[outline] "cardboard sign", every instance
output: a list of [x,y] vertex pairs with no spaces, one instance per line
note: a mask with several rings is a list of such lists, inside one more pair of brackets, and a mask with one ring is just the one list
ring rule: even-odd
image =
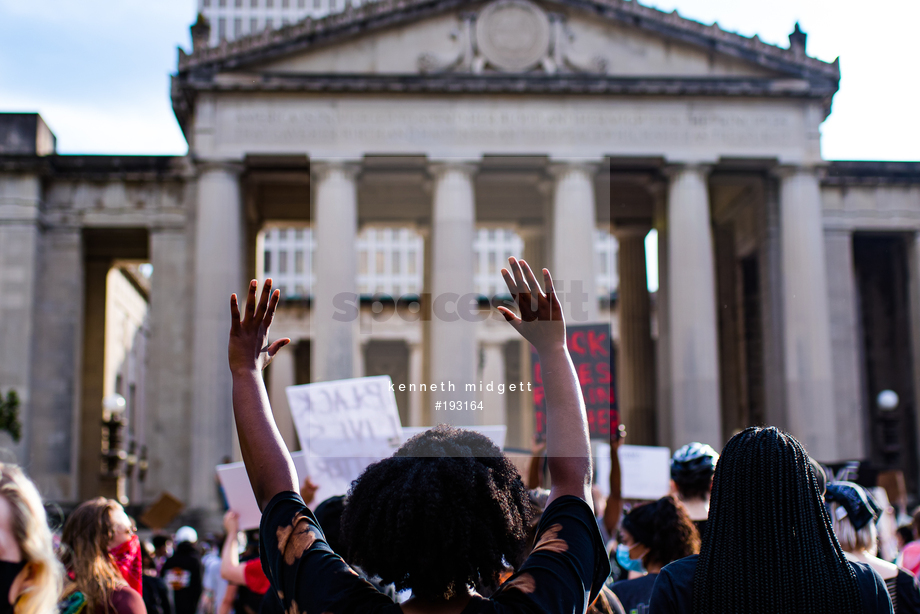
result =
[[399,444],[401,426],[395,397],[389,376],[375,376],[287,387],[286,391],[293,420],[303,449],[310,457],[345,458],[383,458],[391,455]]
[[[243,531],[260,527],[261,514],[243,462],[237,462],[217,466],[218,477],[222,486],[230,509],[239,514],[239,528]],[[296,452],[291,454],[297,474],[299,488],[308,474],[304,452]],[[312,507],[321,500],[315,498]]]
[[[489,425],[487,426],[458,426],[458,428],[473,430],[482,434],[489,438],[499,449],[503,450],[506,438],[507,429],[507,425]],[[406,442],[410,438],[415,435],[426,431],[433,427],[402,427],[401,444]]]
[[174,496],[167,492],[163,492],[154,503],[149,506],[141,515],[139,519],[142,523],[154,530],[162,529],[171,524],[181,512],[184,508],[184,504]]
[[346,494],[351,484],[369,464],[390,456],[401,444],[401,427],[395,396],[389,376],[375,376],[287,387],[286,391],[295,427],[305,452],[304,464],[306,473],[319,488],[314,499],[316,505],[331,496]]
[[[619,422],[615,381],[615,364],[609,323],[567,326],[567,343],[582,390],[587,412],[589,431],[592,438],[600,438],[608,440],[611,429],[617,429]],[[536,431],[539,439],[545,439],[546,423],[546,412],[544,388],[538,353],[532,348],[533,379],[534,400],[536,412]]]

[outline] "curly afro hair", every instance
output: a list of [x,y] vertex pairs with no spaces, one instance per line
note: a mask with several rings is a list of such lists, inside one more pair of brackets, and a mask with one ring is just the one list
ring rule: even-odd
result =
[[526,529],[531,516],[529,499],[521,477],[516,468],[488,438],[476,432],[440,425],[410,439],[391,457],[370,465],[351,485],[341,525],[348,560],[372,576],[377,575],[386,583],[394,583],[399,591],[410,587],[416,596],[429,599],[448,598],[478,584],[497,585],[500,573],[511,561],[518,561],[527,544]]
[[672,496],[667,496],[656,501],[636,507],[623,517],[622,527],[638,542],[646,546],[649,550],[643,558],[643,564],[647,566],[652,563],[663,566],[681,558],[699,553],[701,542],[698,530],[691,520],[684,506]]

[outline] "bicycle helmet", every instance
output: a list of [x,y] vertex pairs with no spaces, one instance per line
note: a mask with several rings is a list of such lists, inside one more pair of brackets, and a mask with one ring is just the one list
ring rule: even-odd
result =
[[703,497],[709,490],[719,455],[711,446],[697,442],[693,442],[682,447],[673,454],[670,467],[671,477],[675,483],[682,497],[687,498]]

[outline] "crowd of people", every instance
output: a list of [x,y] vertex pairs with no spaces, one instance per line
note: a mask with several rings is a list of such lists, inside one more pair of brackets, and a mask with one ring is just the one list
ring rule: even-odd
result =
[[[393,456],[368,466],[346,495],[329,498],[310,510],[316,484],[296,484],[294,466],[274,423],[261,372],[288,340],[269,341],[269,327],[280,296],[267,279],[257,301],[257,282],[251,283],[243,313],[235,295],[231,299],[230,367],[233,381],[233,406],[241,450],[262,515],[261,529],[241,532],[238,515],[231,510],[224,516],[224,535],[201,538],[192,526],[141,541],[134,523],[119,503],[102,497],[85,502],[71,512],[58,533],[50,529],[38,490],[17,466],[0,464],[0,614],[144,614],[299,614],[304,613],[439,614],[595,612],[604,614],[815,613],[920,613],[920,512],[910,526],[898,528],[900,551],[896,560],[885,560],[879,550],[879,520],[887,509],[870,490],[851,482],[831,481],[795,438],[775,428],[750,427],[732,437],[721,452],[694,441],[676,451],[671,460],[671,494],[652,502],[623,500],[618,453],[626,431],[615,431],[611,439],[610,493],[604,498],[593,488],[592,459],[583,399],[567,348],[563,314],[549,272],[544,269],[542,287],[526,262],[512,258],[502,273],[519,309],[498,308],[506,319],[540,355],[546,398],[547,440],[537,447],[526,479],[492,441],[476,432],[440,425],[410,439]],[[550,489],[541,487],[547,469]]]

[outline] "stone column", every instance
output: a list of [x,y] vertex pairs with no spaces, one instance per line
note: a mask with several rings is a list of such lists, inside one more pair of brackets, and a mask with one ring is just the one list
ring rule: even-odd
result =
[[97,496],[116,498],[116,480],[112,478],[102,478],[100,474],[102,443],[102,400],[105,394],[104,385],[105,330],[106,318],[107,275],[112,265],[111,258],[87,256],[84,265],[84,300],[80,390],[78,486],[79,499],[85,499]]
[[416,384],[416,391],[409,393],[409,426],[421,426],[425,425],[423,415],[423,405],[424,395],[418,391],[418,385],[423,383],[423,353],[422,344],[417,342],[413,342],[409,344],[409,384]]
[[195,287],[191,274],[190,234],[186,229],[152,229],[150,236],[150,256],[153,267],[149,307],[150,335],[148,347],[147,387],[147,440],[149,459],[149,470],[144,486],[146,500],[152,500],[166,489],[185,503],[189,501],[192,440],[192,391],[196,384],[191,378],[192,366],[190,360],[189,341],[192,336],[190,302],[176,299],[177,295],[191,295]]
[[[520,233],[524,242],[524,258],[532,267],[536,264],[538,273],[544,266],[549,266],[547,259],[547,246],[546,235],[550,225],[546,224],[543,228],[530,227],[523,229]],[[519,439],[518,444],[523,448],[529,449],[532,438],[536,431],[535,405],[533,391],[521,393],[517,431]],[[518,356],[520,375],[520,381],[533,383],[532,345],[522,338],[518,344]],[[551,203],[547,202],[545,208],[549,214]]]
[[212,513],[219,512],[214,467],[232,453],[233,426],[230,372],[227,361],[227,349],[229,325],[229,296],[235,292],[240,296],[241,310],[245,309],[246,284],[243,278],[244,239],[240,184],[238,175],[241,169],[235,164],[207,163],[201,167],[198,182],[194,272],[195,286],[192,329],[194,342],[192,371],[194,375],[192,395],[191,472],[189,504],[192,509]]
[[618,297],[619,348],[616,367],[619,399],[618,404],[621,422],[626,426],[630,443],[638,445],[653,445],[657,442],[655,407],[655,376],[654,353],[651,332],[650,298],[648,291],[645,249],[645,237],[650,229],[644,225],[618,227],[615,232],[619,245],[617,263],[619,280]]
[[[481,379],[483,390],[477,394],[479,401],[483,402],[483,411],[477,414],[479,424],[488,425],[494,425],[507,424],[507,418],[506,399],[510,393],[505,386],[505,371],[504,344],[490,341],[482,343],[481,347],[482,367]],[[498,390],[499,385],[503,386],[504,393],[499,394]],[[489,385],[492,389],[488,390]]]
[[82,347],[84,290],[84,263],[81,234],[79,228],[56,228],[46,230],[40,240],[40,263],[36,284],[34,332],[32,338],[32,377],[34,382],[30,402],[31,423],[29,472],[46,500],[77,501],[77,449],[74,443],[79,440],[78,412],[79,406],[77,378]]
[[40,179],[36,176],[0,175],[0,298],[0,392],[4,396],[14,390],[20,401],[19,415],[23,428],[23,437],[17,445],[5,434],[3,445],[13,450],[18,463],[27,465],[29,454],[32,375],[32,336],[34,331],[36,278],[38,274],[39,210],[42,196]]
[[668,325],[671,389],[671,442],[675,447],[694,441],[711,444],[718,449],[722,444],[717,323],[713,240],[707,178],[708,168],[688,165],[672,169],[668,196],[667,235],[668,277],[667,281]]
[[828,298],[827,272],[819,181],[813,169],[791,168],[780,170],[780,220],[784,301],[784,331],[787,419],[792,434],[801,440],[811,455],[818,459],[838,459],[834,414],[834,400]]
[[[431,298],[432,302],[429,356],[431,382],[446,389],[429,395],[429,403],[433,405],[438,401],[475,401],[476,393],[466,391],[466,385],[476,383],[477,348],[475,334],[475,324],[469,314],[475,309],[475,294],[472,251],[475,220],[475,207],[473,178],[475,170],[474,165],[457,162],[432,163],[431,171],[434,177],[432,220],[431,269]],[[479,420],[473,411],[432,412],[434,424],[443,422],[460,425],[475,425]]]
[[[299,448],[297,436],[286,394],[286,387],[295,385],[295,357],[293,351],[282,351],[277,354],[269,367],[270,371],[269,378],[269,397],[275,422],[282,437],[289,450],[295,451]],[[297,342],[292,342],[292,346]]]
[[862,341],[859,334],[862,329],[857,316],[858,295],[853,254],[853,233],[848,229],[826,229],[824,233],[826,252],[830,326],[835,406],[834,422],[837,426],[838,458],[850,458],[857,459],[866,457],[866,435],[862,428],[853,428],[857,425],[862,425],[868,413],[864,407],[860,361]]
[[[561,162],[551,165],[550,170],[555,179],[553,191],[551,242],[551,271],[557,291],[564,292],[562,306],[568,322],[577,324],[598,321],[599,311],[595,271],[596,206],[594,184],[595,164],[576,162]],[[540,277],[540,271],[535,271],[536,276]]]
[[358,298],[356,285],[357,185],[358,164],[342,161],[314,162],[310,163],[314,187],[313,223],[316,246],[314,268],[315,283],[312,293],[311,327],[312,381],[317,382],[351,378],[360,370],[361,355],[358,344]]

